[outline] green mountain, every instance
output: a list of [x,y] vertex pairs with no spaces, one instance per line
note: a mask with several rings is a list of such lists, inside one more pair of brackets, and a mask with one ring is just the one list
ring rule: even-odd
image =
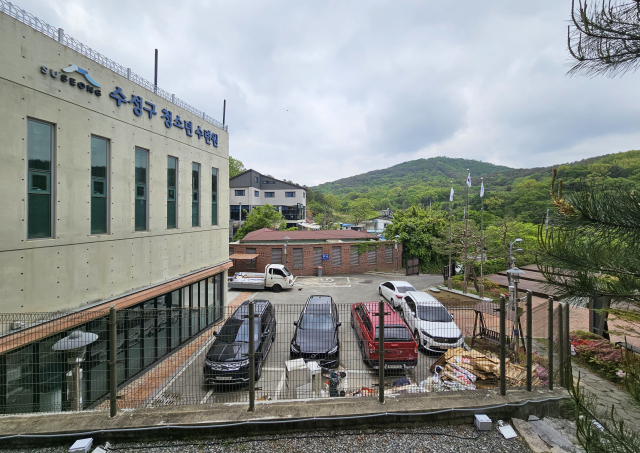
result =
[[410,161],[387,168],[325,183],[312,188],[318,195],[310,194],[318,209],[323,203],[323,195],[332,194],[338,197],[342,205],[342,211],[346,213],[349,202],[362,197],[371,200],[375,209],[403,209],[416,205],[428,206],[433,205],[449,210],[450,180],[454,181],[454,213],[463,210],[466,191],[466,168],[471,170],[472,186],[469,191],[470,215],[475,216],[480,209],[481,201],[479,195],[480,177],[484,177],[485,193],[484,201],[485,219],[490,221],[495,217],[510,217],[529,222],[538,223],[542,221],[547,209],[551,207],[550,188],[552,169],[558,168],[558,179],[563,179],[565,193],[577,187],[581,182],[613,184],[631,190],[640,188],[640,151],[633,150],[624,152],[594,157],[571,163],[526,169],[515,169],[474,160],[440,157]]
[[472,177],[476,178],[498,172],[513,170],[509,167],[496,165],[479,161],[459,158],[437,157],[426,159],[419,159],[399,164],[386,169],[377,170],[319,185],[313,189],[325,194],[331,193],[335,195],[342,195],[351,192],[361,192],[383,186],[388,187],[406,187],[427,182],[432,184],[443,185],[449,185],[449,181],[467,177],[467,169],[470,169]]

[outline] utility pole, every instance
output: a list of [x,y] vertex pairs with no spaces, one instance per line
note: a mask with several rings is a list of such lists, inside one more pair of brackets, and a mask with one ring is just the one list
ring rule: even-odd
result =
[[324,210],[323,225],[323,229],[326,229],[326,218],[327,206],[325,203]]
[[483,209],[484,191],[483,178],[481,178],[481,189],[480,193],[481,203],[481,263],[480,282],[479,289],[480,293],[480,297],[483,298],[484,296],[484,283],[483,272],[484,250],[484,241],[483,218]]
[[449,247],[449,268],[447,286],[448,284],[448,289],[452,289],[452,249],[452,208],[454,191],[453,186],[453,181],[451,181],[450,202],[449,222],[450,224]]
[[467,294],[467,288],[469,271],[468,266],[468,248],[467,244],[468,238],[468,211],[469,189],[471,184],[470,181],[470,171],[471,170],[467,169],[468,173],[468,177],[466,182],[467,186],[466,195],[465,223],[464,244],[464,251],[465,259],[464,272],[463,289],[463,293]]

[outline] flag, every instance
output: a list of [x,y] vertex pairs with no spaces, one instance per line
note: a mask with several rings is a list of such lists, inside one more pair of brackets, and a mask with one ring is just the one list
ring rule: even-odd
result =
[[484,189],[483,180],[481,183],[480,193],[480,197],[483,197],[484,195]]
[[469,186],[467,187],[471,187],[470,173],[469,171],[466,183]]
[[451,187],[450,195],[450,199],[451,203],[453,201],[454,191],[453,187]]

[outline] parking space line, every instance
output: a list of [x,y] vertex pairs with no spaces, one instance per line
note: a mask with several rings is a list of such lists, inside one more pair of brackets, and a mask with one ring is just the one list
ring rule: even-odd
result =
[[212,394],[213,392],[213,388],[209,390],[205,396],[201,401],[200,404],[205,404]]

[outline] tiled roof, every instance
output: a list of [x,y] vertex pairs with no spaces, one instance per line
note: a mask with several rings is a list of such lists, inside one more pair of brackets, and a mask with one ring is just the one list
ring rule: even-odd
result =
[[240,242],[259,241],[284,241],[287,236],[291,241],[301,240],[320,241],[342,239],[342,240],[355,239],[361,240],[364,239],[380,239],[376,236],[362,231],[344,230],[327,230],[305,231],[280,231],[269,228],[264,228],[248,233]]

